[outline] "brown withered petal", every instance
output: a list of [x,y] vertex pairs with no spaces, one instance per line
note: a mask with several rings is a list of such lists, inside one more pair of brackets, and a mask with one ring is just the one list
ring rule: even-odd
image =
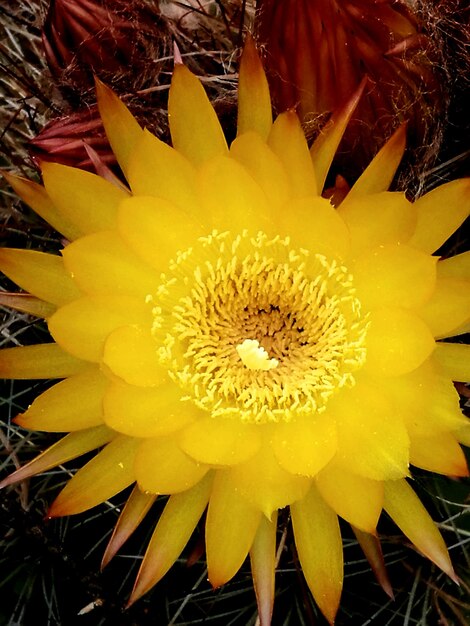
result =
[[431,47],[430,39],[421,32],[417,19],[408,7],[395,0],[258,0],[257,29],[259,40],[263,45],[273,99],[278,110],[296,108],[305,123],[313,122],[318,114],[337,109],[351,94],[366,74],[369,78],[369,84],[346,134],[341,149],[346,153],[354,149],[356,171],[342,171],[347,175],[358,174],[399,124],[408,119],[411,145],[424,144],[441,105],[442,97],[429,58]]
[[42,36],[46,58],[53,77],[64,90],[66,95],[83,98],[88,89],[92,92],[94,74],[112,84],[122,92],[130,92],[156,82],[161,68],[156,61],[163,54],[167,41],[160,14],[156,4],[147,3],[141,0],[52,0],[44,23]]
[[29,142],[30,153],[34,161],[50,161],[81,168],[95,172],[95,167],[86,149],[87,144],[99,155],[100,160],[112,168],[117,168],[116,160],[112,152],[96,105],[84,110],[55,119],[48,123],[38,135]]

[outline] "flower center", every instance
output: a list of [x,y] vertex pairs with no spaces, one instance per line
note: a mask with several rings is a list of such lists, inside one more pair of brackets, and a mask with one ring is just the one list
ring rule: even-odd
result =
[[235,417],[254,423],[275,422],[324,410],[327,401],[338,389],[355,384],[353,374],[365,361],[365,339],[367,324],[354,290],[351,277],[346,268],[317,254],[291,248],[289,238],[270,238],[261,232],[254,238],[245,233],[235,237],[228,233],[214,233],[202,239],[193,248],[177,254],[155,295],[153,334],[159,345],[158,358],[168,369],[172,378],[184,391],[185,397],[214,416]]

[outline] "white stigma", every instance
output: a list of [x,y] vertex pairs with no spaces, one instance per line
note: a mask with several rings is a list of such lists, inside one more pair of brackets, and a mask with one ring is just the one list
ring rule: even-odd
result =
[[270,359],[266,350],[261,346],[257,340],[247,339],[235,347],[241,360],[246,367],[251,370],[257,370],[268,371],[277,367],[279,363],[278,359],[272,358]]

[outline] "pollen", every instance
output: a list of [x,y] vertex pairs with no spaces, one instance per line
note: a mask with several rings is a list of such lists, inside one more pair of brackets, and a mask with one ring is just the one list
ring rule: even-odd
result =
[[214,416],[230,417],[253,423],[288,421],[298,415],[311,415],[323,411],[329,398],[341,388],[354,385],[354,374],[364,363],[366,354],[365,343],[368,321],[355,294],[352,278],[347,269],[336,261],[303,249],[293,250],[289,238],[270,238],[262,232],[251,238],[247,232],[234,237],[229,233],[214,232],[189,250],[178,253],[155,293],[153,334],[160,347],[159,358],[177,384],[184,390],[185,398]]

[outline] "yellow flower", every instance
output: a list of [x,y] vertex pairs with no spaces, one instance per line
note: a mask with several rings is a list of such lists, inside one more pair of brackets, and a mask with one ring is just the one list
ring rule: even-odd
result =
[[470,380],[469,347],[442,340],[467,331],[470,317],[470,253],[444,260],[432,255],[468,215],[470,181],[449,182],[411,204],[402,193],[386,192],[404,150],[404,132],[401,128],[377,155],[337,210],[320,195],[334,153],[361,93],[357,91],[309,150],[296,115],[290,110],[272,121],[267,81],[251,40],[247,43],[240,68],[238,135],[229,148],[201,83],[182,64],[175,67],[169,100],[169,116],[173,148],[141,129],[120,100],[102,84],[98,85],[99,106],[108,136],[131,191],[90,173],[57,164],[43,164],[44,187],[7,174],[14,189],[70,241],[59,256],[28,250],[1,249],[0,268],[32,296],[4,296],[2,302],[46,317],[54,343],[3,350],[0,354],[0,375],[10,378],[65,378],[40,396],[16,422],[25,428],[71,433],[2,483],[8,485],[97,448],[103,448],[70,481],[52,505],[50,516],[70,515],[91,508],[136,482],[104,558],[107,563],[132,532],[159,494],[170,495],[141,566],[131,602],[143,595],[166,573],[182,551],[207,506],[206,547],[210,583],[218,587],[233,577],[250,552],[262,624],[269,624],[274,592],[274,563],[277,510],[289,505],[297,549],[307,582],[322,612],[332,624],[338,607],[342,585],[342,545],[337,516],[350,522],[369,555],[377,552],[376,523],[383,508],[416,546],[450,576],[455,576],[442,538],[409,484],[409,464],[453,476],[468,475],[459,442],[470,443],[470,430],[452,382]]

